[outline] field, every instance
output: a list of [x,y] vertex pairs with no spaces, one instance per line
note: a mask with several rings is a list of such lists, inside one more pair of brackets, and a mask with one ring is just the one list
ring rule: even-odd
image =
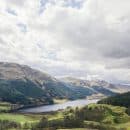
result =
[[53,101],[55,104],[59,104],[64,103],[68,101],[68,99],[53,99]]
[[11,109],[11,104],[7,102],[0,102],[0,112],[5,111],[3,112],[8,111]]
[[92,129],[80,128],[74,128],[72,129],[57,129],[60,130],[95,130],[97,129]]
[[6,120],[15,121],[15,122],[23,124],[24,123],[29,122],[27,123],[32,122],[38,122],[42,117],[42,115],[34,115],[30,114],[26,115],[27,114],[22,115],[24,114],[20,114],[6,113],[0,113],[0,120]]
[[26,114],[14,113],[10,113],[9,111],[11,108],[11,104],[6,102],[0,102],[0,120],[6,120],[13,121],[18,123],[23,124],[27,122],[38,122],[42,117],[42,115],[38,114],[37,115],[33,114]]
[[126,128],[128,129],[126,130],[130,130],[130,122],[126,123],[116,125],[116,128],[121,128],[119,129]]

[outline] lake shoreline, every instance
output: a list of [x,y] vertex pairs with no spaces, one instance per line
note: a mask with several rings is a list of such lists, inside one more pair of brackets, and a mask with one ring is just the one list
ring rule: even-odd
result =
[[81,107],[92,103],[96,103],[101,99],[92,99],[94,100],[90,99],[91,100],[87,99],[77,99],[79,100],[75,100],[71,101],[73,100],[70,101],[70,100],[64,103],[58,104],[41,105],[39,106],[28,107],[24,108],[26,107],[21,108],[14,112],[28,114],[28,113],[32,114],[37,113],[35,114],[39,113],[43,113],[41,114],[45,113],[49,113],[52,112],[61,111],[67,108],[68,107]]
[[[37,107],[46,106],[46,105],[56,105],[56,104],[62,104],[69,101],[81,100],[85,98],[81,98],[81,99],[74,99],[74,100],[69,100],[69,99],[56,99],[56,100],[61,100],[61,102],[60,101],[57,102],[57,101],[56,102],[54,101],[54,103],[51,103],[49,104],[49,103],[47,103],[46,104],[44,103],[44,104],[33,104],[33,105],[24,105],[19,107],[20,107],[12,110],[10,110],[10,112],[16,112],[23,109],[29,109],[29,108],[37,108]],[[64,100],[63,102],[62,100]],[[54,99],[55,100],[55,99]]]

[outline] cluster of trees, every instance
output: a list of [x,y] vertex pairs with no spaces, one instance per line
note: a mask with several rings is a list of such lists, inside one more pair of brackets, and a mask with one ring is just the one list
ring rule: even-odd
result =
[[0,120],[0,130],[5,130],[13,128],[18,129],[22,128],[21,127],[21,125],[15,122],[6,120]]
[[60,128],[72,128],[76,127],[74,128],[79,128],[83,126],[83,119],[81,119],[78,115],[78,111],[79,113],[78,108],[75,112],[72,110],[70,110],[74,112],[75,113],[65,113],[65,114],[62,119],[60,119],[50,120],[50,121],[45,117],[42,118],[39,123],[34,126],[33,126],[32,130],[40,129],[45,128],[55,129]]
[[127,111],[126,111],[130,116],[130,92],[126,92],[128,93],[119,94],[115,96],[103,99],[98,102],[100,104],[107,104],[117,106],[122,106],[127,108]]
[[118,94],[118,95],[103,99],[98,102],[100,104],[109,104],[117,106],[123,106],[128,108],[129,106],[130,108],[130,92],[126,92],[128,93]]
[[[77,108],[74,110],[75,109],[70,109],[64,112],[64,114],[63,118],[59,119],[51,120],[49,120],[45,117],[42,118],[39,123],[34,125],[32,128],[32,130],[35,130],[44,128],[48,128],[54,130],[52,129],[63,128],[87,128],[103,130],[120,130],[114,127],[113,128],[113,124],[115,124],[127,122],[129,121],[129,117],[124,113],[123,112],[118,114],[119,113],[114,113],[107,105],[103,106],[104,105],[101,105],[92,107],[87,106],[81,109]],[[121,130],[125,130],[126,130],[125,128]],[[113,116],[116,115],[115,117]],[[111,118],[112,117],[114,118]]]
[[[60,113],[62,115],[60,119],[59,117],[56,119],[48,120],[47,116],[43,116],[43,117],[39,122],[35,123],[26,123],[21,125],[18,123],[12,121],[4,120],[0,120],[0,130],[6,130],[11,128],[12,130],[13,128],[17,129],[39,130],[43,130],[41,129],[48,130],[54,130],[62,128],[88,128],[102,130],[120,130],[120,129],[114,128],[115,124],[125,123],[130,121],[130,116],[129,118],[128,113],[130,113],[130,109],[127,109],[127,110],[127,114],[126,112],[126,108],[122,107],[115,106],[104,104],[91,104],[81,108],[74,108],[76,109],[69,108],[65,110]],[[11,104],[3,104],[3,106],[9,105]],[[121,129],[122,130],[125,130],[125,128]]]
[[69,108],[61,113],[64,115],[60,118],[55,119],[51,120],[47,120],[49,119],[45,116],[37,123],[26,123],[22,125],[19,124],[15,122],[9,121],[0,121],[0,130],[6,130],[12,128],[18,129],[38,130],[53,130],[65,128],[86,128],[102,130],[126,130],[125,128],[121,129],[118,129],[113,126],[116,124],[124,123],[130,121],[129,116],[125,113],[124,108],[111,106],[108,105],[92,104],[79,109],[78,107],[74,109],[70,108]]

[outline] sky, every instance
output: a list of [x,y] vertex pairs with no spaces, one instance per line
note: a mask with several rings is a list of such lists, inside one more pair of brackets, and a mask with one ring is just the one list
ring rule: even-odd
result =
[[75,77],[86,79],[97,79],[106,80],[111,82],[122,83],[130,83],[130,0],[0,0],[0,61],[7,62],[14,62],[31,66],[32,67],[48,73],[56,77],[62,77],[66,76]]

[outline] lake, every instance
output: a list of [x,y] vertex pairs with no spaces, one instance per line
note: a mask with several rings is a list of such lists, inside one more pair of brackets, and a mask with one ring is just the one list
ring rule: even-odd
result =
[[68,101],[64,103],[60,104],[57,104],[47,105],[36,107],[23,109],[19,111],[21,112],[28,113],[35,113],[50,112],[64,109],[68,107],[80,107],[93,103],[97,103],[98,99],[91,100],[85,99],[78,99],[80,100]]

